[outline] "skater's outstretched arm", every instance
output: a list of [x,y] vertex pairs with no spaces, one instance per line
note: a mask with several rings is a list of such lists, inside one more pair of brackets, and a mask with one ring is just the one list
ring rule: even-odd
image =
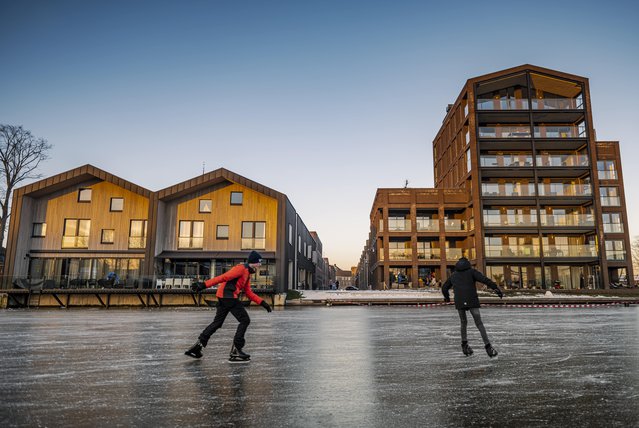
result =
[[473,278],[478,282],[482,283],[486,285],[495,291],[497,295],[501,298],[503,297],[503,293],[502,291],[495,282],[478,271],[473,269]]
[[237,265],[227,272],[223,274],[213,278],[205,281],[205,286],[208,288],[214,285],[221,283],[227,282],[231,280],[242,276],[244,272],[242,265]]

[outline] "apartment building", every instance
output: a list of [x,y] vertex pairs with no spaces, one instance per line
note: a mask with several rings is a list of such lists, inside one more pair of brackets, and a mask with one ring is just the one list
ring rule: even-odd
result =
[[[464,255],[496,281],[508,288],[608,288],[610,283],[633,277],[619,144],[615,141],[597,141],[593,123],[588,78],[530,65],[517,67],[469,79],[453,104],[448,106],[442,125],[433,142],[435,189],[406,189],[401,203],[402,189],[386,189],[388,201],[378,192],[371,214],[371,243],[364,252],[377,281],[377,287],[391,285],[398,275],[412,286],[422,284],[428,268],[422,261],[428,247],[440,270],[433,270],[434,277],[446,277],[456,255]],[[413,229],[424,215],[444,227],[438,239],[419,235]],[[439,218],[435,219],[417,195],[420,191],[432,193],[442,204],[436,211]],[[435,191],[465,191],[467,200],[464,204],[452,206]],[[444,230],[449,221],[453,230]]]
[[10,277],[43,278],[57,287],[93,287],[110,272],[117,274],[123,287],[133,288],[163,286],[184,288],[195,280],[213,277],[244,261],[251,250],[260,251],[265,262],[251,280],[255,287],[272,287],[281,292],[305,282],[311,284],[315,281],[315,266],[312,255],[318,246],[286,195],[222,168],[155,192],[150,191],[90,165],[85,165],[15,190],[8,238],[6,274]]

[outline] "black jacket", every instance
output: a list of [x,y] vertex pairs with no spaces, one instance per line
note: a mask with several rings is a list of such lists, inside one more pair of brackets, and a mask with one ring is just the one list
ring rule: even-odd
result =
[[466,259],[461,259],[456,263],[455,270],[442,286],[442,292],[446,300],[449,301],[449,290],[452,286],[455,294],[455,307],[460,310],[480,307],[479,299],[476,291],[475,282],[479,282],[484,284],[501,294],[501,291],[495,282],[485,276],[480,272],[472,268],[470,262]]

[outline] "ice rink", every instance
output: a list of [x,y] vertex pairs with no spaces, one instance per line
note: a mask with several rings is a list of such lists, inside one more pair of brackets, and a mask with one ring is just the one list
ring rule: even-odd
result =
[[260,308],[249,307],[251,319],[245,350],[253,356],[249,364],[229,364],[227,357],[237,322],[231,317],[212,338],[200,361],[182,355],[213,317],[213,309],[142,309],[0,310],[0,426],[201,426],[230,427],[393,427],[418,426],[449,427],[484,426],[639,426],[639,306],[566,309],[482,307],[483,322],[500,357],[489,360],[473,322],[469,321],[469,339],[476,355],[464,358],[460,348],[458,313],[451,307],[422,308],[408,306],[334,307],[281,308],[269,314]]

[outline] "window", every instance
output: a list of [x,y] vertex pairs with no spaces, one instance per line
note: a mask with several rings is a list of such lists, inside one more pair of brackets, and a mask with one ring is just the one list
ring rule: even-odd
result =
[[288,227],[288,232],[289,230],[288,236],[289,234],[289,238],[288,240],[290,245],[293,245],[293,238],[294,240],[293,233],[293,228],[291,224],[289,224]]
[[603,221],[604,233],[623,233],[624,231],[620,213],[603,213],[602,216]]
[[312,245],[308,245],[307,254],[307,256],[310,260],[312,257]]
[[45,237],[46,235],[46,223],[33,223],[32,236],[33,237]]
[[231,192],[230,204],[233,205],[242,205],[243,203],[243,192]]
[[301,237],[302,236],[298,235],[298,252],[302,253],[302,244]]
[[204,199],[199,201],[199,212],[202,213],[211,213],[212,211],[212,200],[208,199]]
[[110,209],[111,212],[119,212],[123,211],[124,199],[125,198],[111,198]]
[[621,240],[613,240],[609,241],[605,241],[605,245],[606,257],[607,260],[622,260],[620,261],[626,260],[626,253],[624,247],[624,242]]
[[180,221],[179,224],[178,249],[197,248],[203,248],[204,222],[202,221]]
[[80,188],[78,192],[78,202],[91,202],[92,193],[92,189],[90,188]]
[[225,240],[229,239],[229,226],[227,225],[217,225],[216,239],[221,240]]
[[599,180],[617,180],[617,175],[615,166],[615,162],[612,160],[602,160],[597,162],[597,168],[598,176]]
[[130,224],[129,241],[129,248],[145,248],[146,244],[147,222],[146,220],[131,220]]
[[614,187],[601,187],[600,190],[601,206],[621,206],[618,188]]
[[112,244],[114,243],[114,239],[115,231],[114,229],[102,229],[101,234],[101,243],[104,244]]
[[62,244],[62,248],[88,248],[88,245],[91,221],[87,219],[65,219],[64,226]]
[[265,234],[266,222],[242,222],[242,249],[265,249]]
[[470,149],[466,151],[466,172],[469,172],[471,169],[471,154]]

